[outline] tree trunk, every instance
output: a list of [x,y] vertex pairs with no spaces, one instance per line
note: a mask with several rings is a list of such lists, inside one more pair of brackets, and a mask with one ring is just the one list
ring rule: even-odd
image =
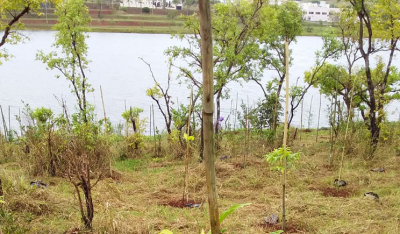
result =
[[[286,37],[285,48],[285,53],[286,81],[286,90],[285,111],[285,117],[284,130],[284,134],[283,145],[284,153],[286,153],[287,138],[288,132],[288,126],[289,104],[289,66],[288,59],[289,55],[288,46],[288,37]],[[282,192],[282,214],[283,230],[285,233],[286,229],[286,204],[285,200],[286,186],[286,172],[287,174],[286,168],[287,164],[286,157],[284,157],[283,160],[283,165],[284,169],[283,173]]]
[[89,177],[87,178],[81,177],[82,187],[82,188],[84,192],[86,207],[86,213],[85,217],[83,217],[85,225],[85,228],[90,229],[92,229],[92,223],[94,212],[93,203],[91,193],[91,189],[90,182],[86,180],[90,180],[90,175],[86,175]]
[[370,157],[374,153],[377,147],[379,139],[380,133],[380,129],[377,122],[376,113],[376,105],[375,92],[374,94],[375,88],[372,81],[372,76],[370,68],[369,57],[370,56],[366,55],[362,57],[364,57],[365,64],[366,74],[368,89],[370,106],[369,119],[370,123],[371,143],[372,150],[370,153]]
[[206,180],[208,196],[209,210],[211,230],[211,234],[220,234],[221,232],[219,220],[215,174],[214,136],[213,123],[213,114],[214,110],[213,99],[214,88],[213,71],[213,49],[211,25],[211,13],[210,0],[199,0],[199,15],[200,21],[201,43],[203,86],[203,119],[204,149],[206,176]]

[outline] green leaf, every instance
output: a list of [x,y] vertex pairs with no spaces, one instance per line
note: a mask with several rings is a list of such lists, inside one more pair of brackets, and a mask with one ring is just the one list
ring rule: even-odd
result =
[[269,234],[278,234],[283,233],[283,230],[280,230],[272,232]]
[[158,234],[172,234],[174,233],[169,230],[163,230]]
[[222,223],[225,218],[230,214],[239,208],[246,206],[251,205],[251,203],[247,203],[243,204],[236,204],[232,206],[227,210],[222,213],[219,218],[220,223]]

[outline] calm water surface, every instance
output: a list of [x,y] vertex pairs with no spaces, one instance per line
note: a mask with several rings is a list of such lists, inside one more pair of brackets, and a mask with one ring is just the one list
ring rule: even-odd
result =
[[[154,85],[149,69],[139,58],[139,56],[151,64],[155,76],[160,84],[165,84],[167,77],[167,58],[163,53],[169,46],[178,45],[184,46],[186,44],[176,39],[171,39],[171,35],[149,34],[95,33],[91,33],[87,41],[89,48],[88,57],[91,61],[87,75],[95,91],[89,95],[89,101],[97,106],[97,118],[101,120],[103,113],[99,86],[102,86],[107,115],[114,124],[122,122],[121,113],[125,110],[125,106],[139,107],[144,109],[143,117],[149,117],[149,106],[154,103],[145,93],[146,89]],[[56,79],[57,71],[46,70],[46,66],[35,58],[37,51],[42,50],[47,53],[53,50],[51,46],[54,41],[54,32],[48,31],[29,31],[24,33],[29,36],[30,40],[16,46],[7,45],[6,50],[15,56],[0,66],[0,102],[8,122],[8,106],[11,106],[11,125],[16,128],[17,124],[13,116],[18,114],[19,110],[23,107],[22,101],[30,104],[34,108],[43,106],[52,109],[57,113],[61,113],[61,108],[54,96],[63,97],[67,100],[70,112],[74,111],[75,99],[69,88],[69,84],[63,77]],[[291,45],[294,60],[290,72],[291,84],[295,84],[297,77],[303,77],[304,71],[310,69],[315,61],[314,53],[322,46],[322,40],[318,37],[299,37],[296,44]],[[231,98],[222,102],[222,116],[228,117],[232,103],[235,107],[237,93],[240,100],[252,105],[263,96],[261,89],[253,82],[241,84],[231,82],[228,87],[231,91]],[[305,95],[303,125],[307,126],[307,115],[312,99],[312,109],[313,117],[311,123],[312,128],[317,125],[320,94],[315,88]],[[170,89],[170,93],[175,103],[188,103],[189,90],[185,84],[179,85],[178,81],[174,80]],[[327,113],[329,102],[322,96],[321,126],[328,126]],[[397,108],[400,104],[397,102],[391,104],[388,109],[390,120],[396,120],[400,117]],[[160,111],[156,108],[156,125],[160,128],[165,127]],[[268,70],[263,79],[264,84],[276,75]],[[293,125],[300,126],[300,112],[294,116]],[[394,66],[400,67],[400,63],[397,58],[394,62]],[[304,83],[299,79],[300,84]]]

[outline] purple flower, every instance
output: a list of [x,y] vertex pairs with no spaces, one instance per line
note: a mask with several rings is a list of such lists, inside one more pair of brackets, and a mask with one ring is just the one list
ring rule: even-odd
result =
[[219,119],[219,122],[221,122],[225,119],[224,118],[222,115]]

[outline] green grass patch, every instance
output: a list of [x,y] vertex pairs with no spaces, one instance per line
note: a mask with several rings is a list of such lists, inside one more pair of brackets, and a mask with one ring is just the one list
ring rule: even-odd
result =
[[114,163],[114,167],[119,171],[129,172],[130,171],[137,171],[143,168],[144,163],[143,160],[139,159],[129,159],[125,160],[118,160]]

